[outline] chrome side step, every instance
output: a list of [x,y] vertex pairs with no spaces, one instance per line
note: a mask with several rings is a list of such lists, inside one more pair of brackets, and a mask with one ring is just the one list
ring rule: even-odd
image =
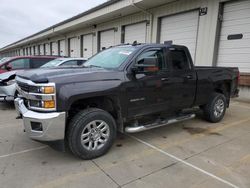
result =
[[128,133],[134,133],[143,131],[148,130],[159,127],[175,123],[180,122],[191,119],[195,117],[195,114],[186,114],[188,115],[184,115],[176,117],[171,119],[167,119],[156,122],[150,124],[134,126],[129,126],[125,127],[125,132]]

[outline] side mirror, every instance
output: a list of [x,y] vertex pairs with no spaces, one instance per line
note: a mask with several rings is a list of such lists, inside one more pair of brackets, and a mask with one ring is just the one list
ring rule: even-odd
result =
[[5,65],[5,68],[7,71],[11,71],[12,70],[12,66],[10,64],[6,64],[8,65]]
[[146,58],[139,60],[141,61],[136,62],[136,63],[132,69],[132,71],[138,74],[143,73],[154,73],[158,71],[159,69],[157,65],[157,59],[153,57],[146,57]]

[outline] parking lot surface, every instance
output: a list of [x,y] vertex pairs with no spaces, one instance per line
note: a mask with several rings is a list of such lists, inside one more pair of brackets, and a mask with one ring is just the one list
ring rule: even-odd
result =
[[192,120],[155,129],[140,133],[127,135],[119,134],[117,139],[111,150],[104,156],[97,159],[84,161],[79,159],[68,153],[64,153],[56,151],[47,146],[31,140],[23,133],[22,121],[15,119],[16,115],[13,106],[9,104],[0,103],[0,188],[29,188],[72,187],[77,188],[106,187],[110,188],[115,187],[124,187],[128,188],[141,187],[145,188],[150,187],[172,187],[176,188],[187,187],[216,187],[220,188],[229,187],[235,187],[250,188],[250,103],[245,103],[237,101],[233,101],[230,106],[223,121],[219,123],[213,124],[207,122],[198,117]]

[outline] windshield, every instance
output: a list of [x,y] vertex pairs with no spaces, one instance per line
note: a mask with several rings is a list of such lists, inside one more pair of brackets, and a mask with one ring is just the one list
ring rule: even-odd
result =
[[10,57],[7,57],[0,59],[0,65],[1,65],[6,62],[10,60],[12,58]]
[[129,47],[123,47],[111,48],[103,51],[93,57],[84,63],[84,66],[86,67],[97,66],[95,67],[109,68],[114,69],[119,67],[128,57],[136,48],[131,46]]
[[55,67],[59,66],[63,60],[59,59],[55,59],[55,60],[50,61],[42,66],[40,67],[42,68]]

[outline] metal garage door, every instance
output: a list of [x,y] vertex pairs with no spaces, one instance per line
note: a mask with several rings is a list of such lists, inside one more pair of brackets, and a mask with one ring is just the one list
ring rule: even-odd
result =
[[69,53],[70,57],[78,57],[77,46],[77,38],[75,37],[70,39],[69,40]]
[[125,26],[124,31],[124,43],[134,43],[132,42],[136,41],[140,43],[145,43],[146,41],[146,22],[141,22],[143,23],[134,24]]
[[31,47],[29,47],[29,55],[33,55],[33,48]]
[[172,40],[174,44],[184,45],[188,47],[190,51],[191,55],[193,59],[194,60],[196,48],[197,35],[198,31],[199,13],[198,11],[190,11],[192,12],[181,13],[176,15],[165,17],[161,19],[160,42],[162,43],[165,41]]
[[38,46],[37,44],[35,47],[35,55],[39,55]]
[[42,44],[40,45],[39,46],[39,55],[44,55],[44,45]]
[[221,31],[219,44],[219,48],[217,66],[239,66],[240,72],[244,72],[249,73],[250,71],[250,0],[244,1],[236,1],[231,3],[225,3]]
[[58,46],[57,42],[52,42],[51,45],[52,51],[52,55],[58,55]]
[[51,44],[47,43],[45,45],[45,55],[50,55],[50,45]]
[[112,30],[102,31],[100,33],[100,43],[99,48],[100,46],[99,50],[104,50],[102,49],[108,48],[115,45],[115,32],[112,28]]
[[89,35],[83,35],[82,40],[82,50],[83,50],[82,54],[84,58],[88,58],[92,56],[93,54],[93,35],[91,34],[87,34]]
[[59,43],[59,51],[60,49],[59,55],[61,56],[65,56],[66,54],[65,55],[66,49],[65,40],[60,40]]

